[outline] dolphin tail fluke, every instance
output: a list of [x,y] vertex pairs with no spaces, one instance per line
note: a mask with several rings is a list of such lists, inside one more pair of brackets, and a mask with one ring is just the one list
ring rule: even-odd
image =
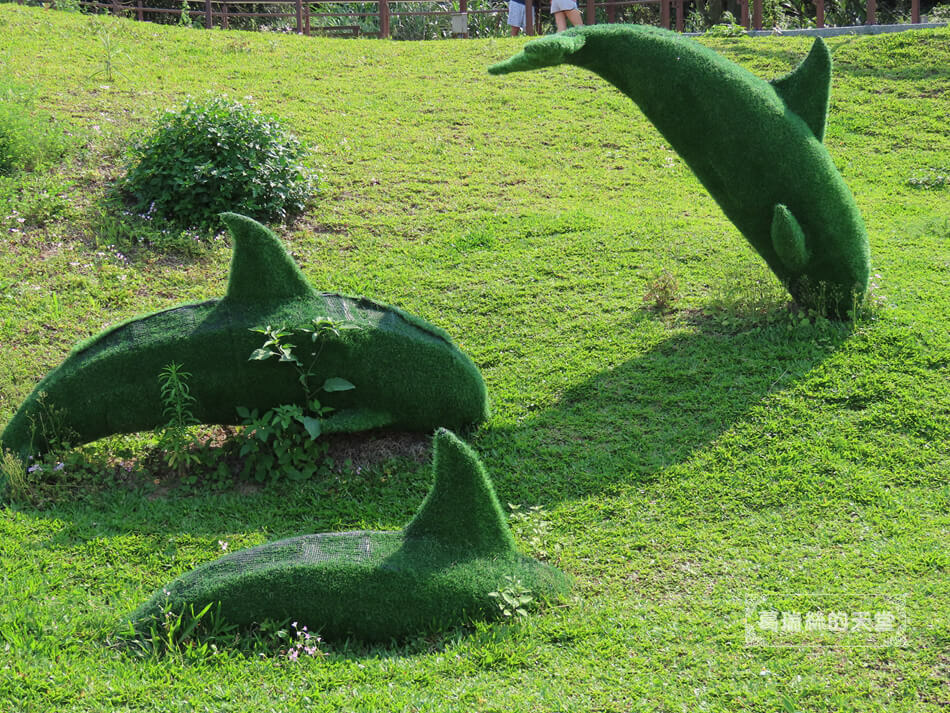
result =
[[794,273],[802,271],[808,262],[809,256],[803,231],[792,213],[784,205],[778,204],[774,209],[771,227],[771,237],[773,246],[780,259],[789,270]]
[[441,429],[435,434],[433,460],[434,484],[414,518],[405,528],[405,540],[431,539],[473,555],[504,554],[516,552],[516,546],[500,504],[484,468],[474,451],[448,430]]
[[564,63],[568,57],[582,48],[585,43],[585,36],[578,34],[573,34],[569,32],[547,36],[531,41],[524,46],[523,51],[507,60],[493,65],[487,69],[490,74],[504,74],[519,71],[525,71],[538,68],[558,65]]
[[234,213],[223,213],[219,215],[227,226],[233,238],[233,252],[226,298],[237,301],[268,301],[311,296],[314,292],[298,267],[275,234],[253,219]]
[[819,141],[823,140],[829,104],[832,62],[829,50],[821,38],[817,36],[808,55],[794,71],[782,77],[772,80],[771,84],[790,110],[800,117],[808,126]]

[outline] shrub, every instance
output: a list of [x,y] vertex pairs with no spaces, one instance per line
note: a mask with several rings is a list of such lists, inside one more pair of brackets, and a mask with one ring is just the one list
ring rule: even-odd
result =
[[175,227],[206,229],[217,225],[219,212],[234,211],[265,221],[286,220],[301,212],[316,186],[315,176],[302,164],[307,149],[274,118],[225,97],[213,97],[203,101],[188,100],[181,110],[165,112],[154,129],[133,146],[126,175],[120,182],[119,189],[131,203],[133,212],[165,221]]

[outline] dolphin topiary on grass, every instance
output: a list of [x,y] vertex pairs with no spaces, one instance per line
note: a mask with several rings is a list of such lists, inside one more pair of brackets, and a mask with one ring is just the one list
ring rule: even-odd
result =
[[489,73],[500,74],[562,64],[584,67],[603,77],[632,99],[680,155],[724,211],[799,303],[842,318],[867,289],[869,274],[869,250],[865,227],[852,195],[822,143],[829,101],[831,61],[827,46],[817,37],[808,56],[794,72],[768,83],[689,38],[659,28],[633,25],[597,25],[572,30],[528,42],[520,54],[489,68]]
[[450,432],[442,428],[434,437],[434,482],[418,513],[401,532],[351,532],[304,535],[231,554],[188,572],[161,590],[131,616],[131,629],[145,635],[169,613],[190,615],[210,605],[218,607],[217,615],[225,622],[245,627],[266,620],[292,619],[327,638],[353,637],[367,641],[388,641],[499,615],[499,606],[488,594],[505,589],[509,578],[520,581],[536,600],[557,598],[569,592],[570,580],[559,570],[519,554],[489,478],[474,452]]
[[428,432],[439,426],[459,427],[482,421],[487,415],[486,390],[479,371],[444,331],[402,311],[371,300],[314,291],[274,234],[253,220],[236,214],[223,215],[235,243],[225,298],[183,305],[128,320],[78,345],[60,366],[47,375],[20,407],[0,437],[3,447],[25,458],[49,450],[51,439],[65,435],[74,446],[112,434],[153,429],[165,423],[158,374],[169,362],[177,362],[192,375],[188,385],[195,400],[194,417],[205,424],[238,424],[237,406],[264,410],[280,405],[307,401],[296,369],[277,360],[249,361],[249,356],[264,342],[254,327],[312,325],[313,319],[330,318],[353,329],[340,330],[340,337],[324,341],[311,380],[315,385],[337,376],[356,385],[352,390],[319,395],[322,404],[336,409],[322,423],[322,432],[352,431],[388,426]]

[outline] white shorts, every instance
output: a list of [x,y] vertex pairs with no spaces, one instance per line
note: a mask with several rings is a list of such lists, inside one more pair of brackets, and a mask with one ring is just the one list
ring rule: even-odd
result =
[[576,0],[552,0],[551,5],[551,12],[552,14],[557,12],[566,11],[577,9],[578,6]]
[[522,3],[517,3],[512,0],[509,0],[508,7],[508,25],[514,27],[525,28],[526,24],[526,6]]

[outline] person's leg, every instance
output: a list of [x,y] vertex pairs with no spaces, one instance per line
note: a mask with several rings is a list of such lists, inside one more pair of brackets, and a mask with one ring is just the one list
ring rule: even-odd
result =
[[582,18],[579,10],[575,6],[575,8],[567,11],[561,14],[566,15],[566,19],[570,21],[573,26],[582,26],[583,24]]
[[524,27],[526,18],[525,5],[521,3],[517,3],[512,0],[509,0],[509,5],[508,22],[511,32],[511,36],[517,36]]
[[565,11],[559,11],[554,13],[554,17],[556,25],[557,32],[565,31],[567,27],[567,22],[566,18],[567,12]]

